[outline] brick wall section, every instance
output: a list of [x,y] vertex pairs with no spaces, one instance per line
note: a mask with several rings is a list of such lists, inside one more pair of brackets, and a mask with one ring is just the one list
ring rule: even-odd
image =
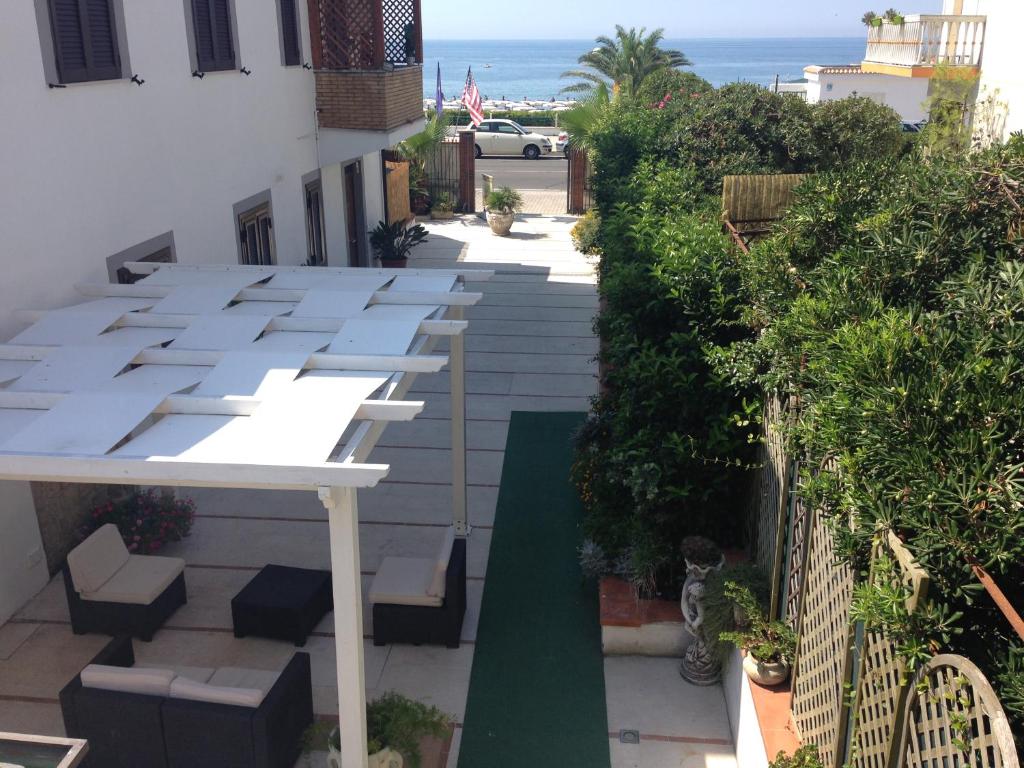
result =
[[320,128],[328,128],[382,131],[388,131],[423,117],[423,69],[419,65],[397,68],[392,71],[316,71],[316,93]]

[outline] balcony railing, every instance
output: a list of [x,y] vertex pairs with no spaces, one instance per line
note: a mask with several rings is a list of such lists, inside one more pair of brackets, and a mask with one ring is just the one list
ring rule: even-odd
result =
[[378,70],[423,62],[423,38],[420,0],[308,0],[310,13],[313,67],[319,70]]
[[865,62],[906,67],[933,67],[943,65],[958,67],[978,67],[981,62],[984,41],[986,16],[947,15],[907,15],[902,24],[895,24],[885,21],[879,26],[869,28]]

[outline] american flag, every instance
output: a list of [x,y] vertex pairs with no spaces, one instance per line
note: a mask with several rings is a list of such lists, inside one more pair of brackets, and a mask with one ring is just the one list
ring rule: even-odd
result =
[[472,74],[471,67],[468,72],[465,86],[462,98],[462,102],[469,112],[473,126],[479,125],[484,119],[481,96]]

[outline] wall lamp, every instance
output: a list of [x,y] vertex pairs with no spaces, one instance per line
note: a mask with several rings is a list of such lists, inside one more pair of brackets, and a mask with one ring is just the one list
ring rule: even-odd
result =
[[241,73],[247,76],[249,76],[253,73],[248,68],[244,67],[243,66],[240,70]]
[[202,79],[205,77],[205,73],[201,71],[195,69],[192,73],[192,77],[200,79]]

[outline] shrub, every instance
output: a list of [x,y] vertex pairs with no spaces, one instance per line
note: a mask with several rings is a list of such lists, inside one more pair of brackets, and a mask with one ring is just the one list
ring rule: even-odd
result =
[[598,213],[594,210],[589,210],[577,222],[571,230],[572,240],[577,251],[587,255],[595,255],[600,254],[599,238],[601,221]]
[[506,186],[494,190],[488,194],[485,202],[487,209],[493,211],[504,214],[512,214],[521,211],[523,206],[523,200],[519,192],[510,187]]
[[149,489],[136,492],[124,498],[101,505],[93,510],[86,534],[90,534],[101,526],[110,523],[116,525],[129,551],[135,554],[152,554],[160,551],[167,542],[179,541],[190,534],[195,512],[195,506],[191,499],[177,499],[172,492]]
[[824,768],[816,745],[806,745],[799,748],[792,756],[787,756],[782,750],[778,753],[774,761],[771,762],[770,768]]

